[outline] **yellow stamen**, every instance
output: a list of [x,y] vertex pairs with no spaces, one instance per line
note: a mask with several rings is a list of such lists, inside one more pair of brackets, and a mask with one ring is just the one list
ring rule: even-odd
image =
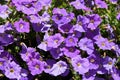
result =
[[13,73],[14,71],[13,67],[12,69],[11,67],[10,72]]
[[90,62],[92,62],[92,63],[96,61],[93,59],[91,59]]
[[77,63],[77,66],[81,66],[81,64],[79,63]]

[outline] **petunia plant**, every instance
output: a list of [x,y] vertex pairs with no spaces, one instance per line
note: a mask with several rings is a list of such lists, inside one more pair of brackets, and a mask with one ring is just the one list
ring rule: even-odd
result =
[[0,0],[0,80],[120,80],[120,0]]

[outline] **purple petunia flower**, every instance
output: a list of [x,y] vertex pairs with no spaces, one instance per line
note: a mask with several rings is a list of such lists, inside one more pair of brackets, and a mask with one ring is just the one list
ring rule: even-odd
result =
[[30,57],[32,53],[36,51],[34,48],[28,47],[27,49],[27,46],[23,43],[21,43],[22,47],[22,51],[20,53],[22,59],[27,62],[30,61]]
[[74,19],[75,16],[74,13],[70,12],[71,13],[67,13],[69,14],[65,16],[66,20],[66,22],[70,22],[73,18]]
[[67,33],[65,34],[69,33],[73,33],[73,25],[69,24],[65,24],[57,28],[63,33]]
[[3,25],[0,25],[0,33],[4,33],[5,31],[5,27],[7,26]]
[[11,12],[9,9],[10,8],[6,5],[0,5],[0,17],[4,19],[6,19],[9,15]]
[[28,18],[29,19],[31,23],[40,23],[41,21],[40,20],[40,16],[37,14],[33,14],[35,15],[29,15]]
[[40,11],[41,11],[44,6],[46,7],[46,10],[49,5],[50,7],[51,1],[52,0],[41,0],[43,1],[39,0],[30,0],[28,1],[24,0],[18,1],[20,0],[12,0],[12,3],[17,7],[15,8],[19,11],[23,11],[22,12],[28,15],[35,14],[36,14]]
[[56,62],[54,59],[47,59],[47,60],[44,67],[44,72],[50,74],[51,69]]
[[29,56],[29,61],[31,61],[35,59],[42,60],[42,57],[41,57],[39,52],[32,52]]
[[64,40],[64,36],[63,38],[60,33],[58,33],[54,35],[49,37],[47,40],[47,46],[52,48],[56,48],[61,45],[61,44]]
[[72,5],[77,9],[90,10],[90,9],[85,6],[85,4],[84,0],[77,0],[70,3],[70,5]]
[[104,2],[106,1],[99,0],[95,0],[95,4],[97,5],[97,8],[106,8],[107,10],[108,7],[106,3]]
[[[100,49],[105,50],[112,50],[110,49],[114,48],[115,44],[112,42],[111,42],[106,38],[101,37],[98,39],[96,39],[95,43],[97,44]],[[94,38],[95,38],[95,37],[94,36]]]
[[98,70],[97,68],[97,73],[100,74],[107,74],[108,72],[102,65],[103,59],[100,60],[102,61],[101,64],[99,66]]
[[116,4],[117,4],[118,0],[110,0],[111,3]]
[[109,35],[111,39],[115,37],[114,33],[112,32],[114,31],[110,24],[107,24],[105,27],[105,28],[109,33]]
[[120,53],[120,49],[118,45],[114,43],[112,44],[115,44],[111,46],[112,48],[112,50],[114,50],[116,54],[117,57],[119,57]]
[[107,72],[112,72],[112,68],[113,68],[116,61],[115,57],[114,59],[113,59],[107,56],[107,57],[104,58],[103,67],[107,70],[109,71]]
[[6,51],[2,51],[0,54],[0,58],[6,59],[4,60],[7,62],[9,62],[14,59],[12,55],[10,55],[10,53]]
[[38,23],[32,23],[33,30],[36,32],[41,32],[41,28],[42,29],[44,25],[41,23],[42,24]]
[[42,42],[38,45],[38,48],[43,50],[46,51],[50,50],[52,48],[48,47],[47,40],[50,36],[47,31],[44,36],[44,38]]
[[5,72],[4,72],[6,77],[8,77],[10,79],[18,79],[22,76],[20,76],[21,68],[20,66],[13,61],[11,62],[5,66]]
[[78,46],[81,47],[79,48],[85,51],[87,51],[88,54],[92,54],[94,50],[93,40],[92,42],[92,40],[85,37],[86,38],[83,38],[78,42]]
[[74,13],[71,12],[69,13],[68,14],[66,10],[62,8],[63,9],[55,8],[53,9],[53,13],[52,20],[59,26],[61,26],[70,22],[74,17]]
[[15,22],[14,25],[14,26],[18,32],[23,33],[25,32],[28,33],[30,32],[30,26],[28,22],[24,21],[23,21],[22,17],[20,20]]
[[73,36],[77,38],[80,38],[82,35],[82,33],[78,31],[74,31],[72,35]]
[[82,76],[82,80],[94,80],[96,75],[96,70],[92,69],[93,70],[90,70]]
[[5,68],[6,62],[7,62],[4,58],[0,58],[0,70],[4,70]]
[[76,46],[77,45],[78,39],[77,38],[72,36],[68,36],[65,40],[64,43],[65,41],[65,46],[69,47]]
[[57,76],[62,74],[63,73],[67,70],[67,63],[63,61],[58,61],[57,63],[53,64],[53,67],[51,69],[49,74],[54,75],[52,76]]
[[62,57],[63,54],[60,50],[60,48],[52,48],[54,49],[50,49],[50,53],[54,59],[59,59],[61,55]]
[[43,32],[44,33],[49,31],[51,26],[52,26],[52,25],[48,23],[44,23],[43,25],[43,29],[42,27],[41,32]]
[[13,28],[11,27],[13,27],[11,23],[10,22],[6,22],[4,25],[0,25],[0,33],[5,33],[3,32],[13,30]]
[[71,63],[72,61],[72,65],[74,69],[74,70],[80,74],[83,74],[89,71],[89,63],[88,59],[84,58],[81,58],[79,55],[77,56],[73,58],[72,57]]
[[113,72],[111,74],[113,79],[116,80],[120,79],[120,70],[118,70],[118,69],[114,67],[113,70]]
[[20,80],[28,80],[28,71],[24,69],[22,69],[20,74],[21,76]]
[[38,48],[43,50],[46,51],[50,50],[51,48],[48,47],[47,41],[43,41],[45,42],[41,42],[38,46]]
[[50,21],[50,16],[46,11],[41,15],[43,16],[39,16],[39,14],[29,15],[28,18],[28,20],[29,18],[32,23],[37,23],[41,24],[42,22],[46,22]]
[[102,21],[99,15],[97,14],[90,14],[92,15],[87,15],[87,17],[89,20],[89,22],[87,28],[90,28],[91,30],[95,30],[100,24]]
[[102,35],[100,34],[97,35],[92,38],[95,40],[103,39]]
[[27,63],[29,70],[30,70],[32,75],[42,74],[41,73],[43,72],[44,68],[44,62],[40,61],[36,59],[31,60],[33,61],[28,62],[28,65]]
[[2,46],[0,46],[0,54],[4,51],[4,47]]
[[40,22],[46,22],[50,21],[50,15],[45,11],[42,15],[41,17],[40,15]]
[[120,12],[116,17],[119,21],[120,19]]
[[62,9],[58,8],[54,8],[52,12],[54,13],[52,14],[60,14],[64,16],[66,16],[68,14],[66,10],[63,8]]
[[[38,11],[35,7],[34,9],[34,4],[32,4],[32,0],[27,1],[27,2],[24,0],[18,1],[20,0],[12,0],[12,3],[17,7],[15,8],[19,11],[23,11],[22,12],[28,15],[33,14],[37,14]],[[42,9],[42,5],[40,8],[40,5],[38,9],[41,10]],[[36,2],[36,4],[37,4],[37,3]]]
[[74,47],[65,47],[60,50],[64,53],[65,56],[72,58],[77,56],[80,52],[79,50]]
[[51,25],[46,23],[40,23],[42,24],[38,23],[33,23],[32,26],[35,32],[46,32],[50,29]]
[[98,46],[99,48],[105,50],[109,49],[108,44],[109,46],[109,43],[107,39],[101,39],[99,40],[98,40],[95,42]]
[[41,60],[42,59],[39,53],[35,51],[37,50],[36,49],[31,47],[26,48],[28,47],[23,43],[21,44],[22,46],[22,51],[20,53],[22,59],[26,62],[32,61],[32,60],[36,59]]
[[12,44],[14,42],[14,38],[13,35],[4,33],[2,34],[0,34],[0,45],[2,46],[6,46]]
[[101,62],[100,54],[99,56],[95,51],[94,53],[96,54],[91,54],[88,58],[88,59],[90,63],[89,67],[92,71],[93,68],[95,70],[99,68],[99,65]]
[[78,24],[74,25],[74,30],[81,32],[85,32],[85,28],[88,23],[89,23],[89,19],[87,17],[79,15],[78,17],[77,15],[77,23]]
[[94,30],[88,29],[87,28],[85,36],[88,38],[93,40],[93,39],[96,35],[100,35],[100,29],[98,27]]

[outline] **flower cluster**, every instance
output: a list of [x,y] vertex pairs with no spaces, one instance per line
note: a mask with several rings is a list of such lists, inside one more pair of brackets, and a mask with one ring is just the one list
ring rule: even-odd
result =
[[[1,76],[6,79],[15,80],[32,80],[36,79],[40,80],[42,79],[53,80],[57,78],[61,80],[65,78],[69,78],[69,80],[119,80],[120,78],[120,34],[120,27],[119,29],[120,21],[119,4],[120,4],[119,0],[57,0],[59,1],[53,0],[7,0],[0,3],[0,60],[0,74],[4,74]],[[54,77],[51,79],[47,76]]]

